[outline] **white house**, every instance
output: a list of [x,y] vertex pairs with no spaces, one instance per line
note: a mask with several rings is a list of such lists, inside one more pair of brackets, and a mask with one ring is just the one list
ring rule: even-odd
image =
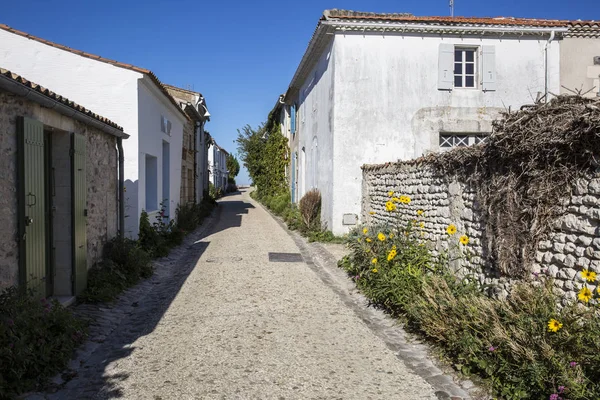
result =
[[208,188],[208,134],[205,130],[205,126],[206,122],[210,121],[210,114],[207,107],[205,99],[201,93],[164,84],[164,85],[173,98],[177,101],[188,116],[189,120],[184,126],[184,136],[182,153],[181,186],[181,203],[199,202],[202,200],[204,193]]
[[228,173],[226,161],[229,153],[217,144],[213,138],[213,140],[209,147],[208,156],[210,182],[214,185],[216,189],[220,189],[224,192],[227,187]]
[[169,94],[157,77],[149,70],[111,60],[54,43],[0,24],[0,52],[3,66],[56,91],[76,102],[87,106],[122,126],[130,135],[130,139],[124,142],[125,206],[125,232],[128,236],[137,237],[140,212],[145,209],[152,217],[157,215],[162,203],[166,207],[166,214],[175,212],[180,196],[183,126],[189,118]]
[[361,200],[361,165],[411,159],[432,151],[479,142],[491,131],[491,122],[505,109],[530,103],[548,92],[559,93],[559,46],[557,41],[567,28],[558,21],[505,18],[419,17],[408,14],[377,14],[327,9],[320,20],[284,97],[285,107],[281,108],[284,132],[289,136],[291,149],[290,176],[293,201],[297,202],[309,189],[318,188],[322,195],[322,223],[336,234],[343,234],[358,222]]

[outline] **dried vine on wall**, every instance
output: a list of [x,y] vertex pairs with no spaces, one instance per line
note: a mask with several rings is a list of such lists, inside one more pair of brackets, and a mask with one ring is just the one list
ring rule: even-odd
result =
[[516,112],[506,112],[502,118],[494,122],[493,131],[485,145],[457,149],[445,153],[427,156],[425,161],[440,169],[446,174],[455,176],[460,180],[477,188],[477,199],[482,208],[486,229],[488,260],[503,274],[514,277],[522,277],[526,275],[534,258],[539,241],[551,231],[554,223],[564,210],[564,200],[570,196],[572,187],[578,179],[596,171],[600,154],[600,100],[589,99],[578,96],[560,96],[547,103],[524,107]]

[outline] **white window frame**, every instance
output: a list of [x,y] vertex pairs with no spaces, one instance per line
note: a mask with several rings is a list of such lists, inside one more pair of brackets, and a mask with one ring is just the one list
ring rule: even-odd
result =
[[442,150],[447,150],[458,147],[465,147],[474,145],[484,143],[487,138],[490,134],[488,133],[476,132],[478,133],[466,132],[439,132],[439,148]]
[[[454,49],[453,76],[453,82],[454,88],[461,89],[479,89],[479,84],[478,80],[480,59],[479,58],[479,47],[475,46],[455,46]],[[473,74],[466,74],[466,66],[473,63]],[[466,78],[473,76],[473,86],[466,86]],[[473,61],[467,61],[466,56],[468,51],[473,51]],[[456,85],[457,76],[461,78],[461,86]],[[461,52],[461,60],[457,61],[457,52]],[[461,72],[457,74],[457,65],[461,65]]]

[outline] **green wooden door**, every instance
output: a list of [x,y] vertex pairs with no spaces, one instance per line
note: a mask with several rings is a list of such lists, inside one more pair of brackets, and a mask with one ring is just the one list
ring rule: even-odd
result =
[[72,197],[73,201],[72,213],[73,221],[73,257],[74,289],[75,295],[79,295],[87,286],[87,211],[86,207],[87,201],[86,168],[86,139],[84,135],[74,134],[72,136],[72,187],[73,193]]
[[19,209],[19,256],[20,284],[21,288],[33,290],[38,297],[46,297],[47,253],[46,231],[45,186],[45,166],[44,129],[42,123],[26,117],[18,117],[17,124],[18,148],[18,187]]

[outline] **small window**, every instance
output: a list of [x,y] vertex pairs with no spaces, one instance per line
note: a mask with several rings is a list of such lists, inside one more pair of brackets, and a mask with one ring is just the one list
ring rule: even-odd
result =
[[476,48],[462,48],[456,47],[454,53],[454,88],[476,88]]
[[448,149],[458,147],[464,147],[484,143],[488,136],[487,134],[471,134],[459,133],[461,134],[453,133],[440,133],[439,138],[439,142],[440,148],[444,149]]

